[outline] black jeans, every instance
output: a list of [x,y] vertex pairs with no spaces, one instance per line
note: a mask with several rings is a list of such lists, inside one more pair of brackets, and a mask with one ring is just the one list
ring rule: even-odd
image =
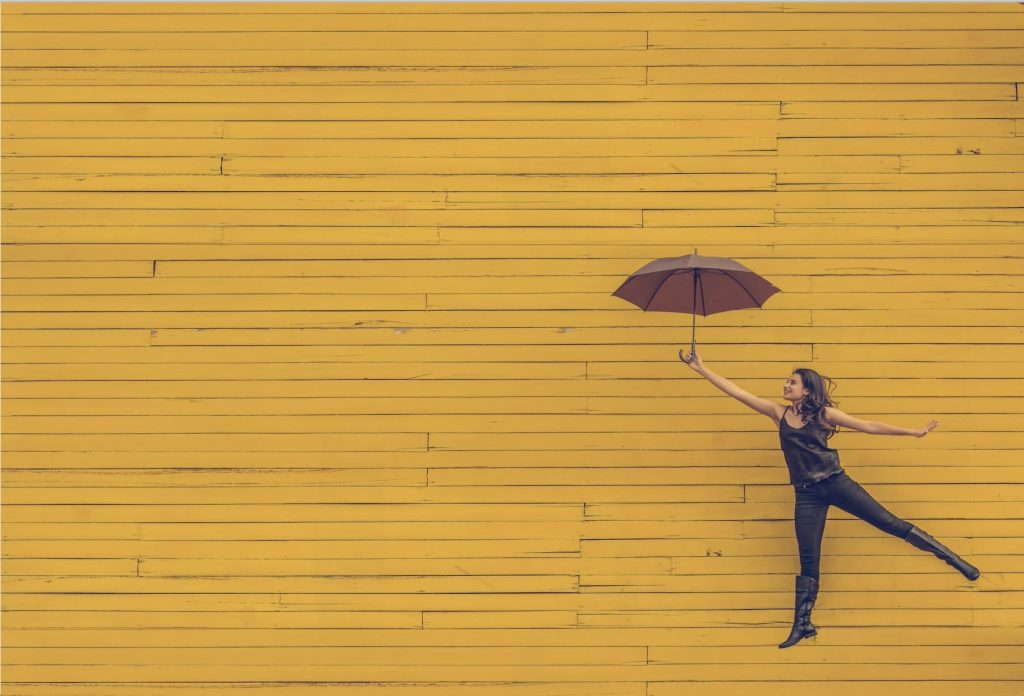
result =
[[869,523],[889,534],[905,540],[913,525],[895,515],[878,502],[859,484],[847,475],[845,470],[830,477],[804,487],[794,487],[796,495],[794,521],[800,557],[801,574],[819,579],[820,550],[823,533],[829,507],[833,505]]

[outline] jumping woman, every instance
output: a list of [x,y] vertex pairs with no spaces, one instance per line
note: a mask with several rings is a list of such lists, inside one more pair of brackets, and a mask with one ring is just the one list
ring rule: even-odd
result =
[[[831,399],[832,381],[809,368],[798,368],[788,378],[783,388],[783,398],[790,402],[787,406],[751,394],[704,366],[699,356],[692,352],[683,357],[680,350],[680,356],[687,365],[718,388],[758,412],[770,417],[778,428],[781,446],[795,493],[795,530],[800,558],[800,572],[795,581],[795,614],[790,636],[778,646],[785,649],[804,638],[816,635],[816,628],[809,618],[818,595],[820,548],[829,506],[833,505],[918,548],[934,554],[972,581],[979,577],[980,571],[919,528],[895,515],[878,502],[842,469],[837,450],[828,447],[827,440],[842,426],[870,434],[926,436],[938,424],[933,419],[922,429],[909,429],[878,422],[857,419],[835,408]],[[827,392],[823,382],[830,384]]]

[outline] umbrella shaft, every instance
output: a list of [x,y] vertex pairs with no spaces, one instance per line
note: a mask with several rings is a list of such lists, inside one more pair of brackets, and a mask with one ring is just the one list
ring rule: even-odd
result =
[[695,269],[693,276],[693,298],[692,321],[691,353],[695,353],[695,337],[696,303],[697,288],[699,271]]

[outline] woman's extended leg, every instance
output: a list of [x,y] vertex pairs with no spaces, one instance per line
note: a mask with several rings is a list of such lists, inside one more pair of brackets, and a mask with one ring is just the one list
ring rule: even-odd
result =
[[823,489],[823,495],[830,503],[849,513],[866,521],[883,531],[903,539],[915,547],[932,553],[960,572],[971,581],[976,580],[980,575],[980,571],[916,526],[896,516],[874,499],[862,486],[845,474],[840,474]]
[[895,515],[876,500],[857,482],[843,472],[833,479],[823,482],[822,491],[829,503],[869,523],[888,534],[905,539],[913,525]]

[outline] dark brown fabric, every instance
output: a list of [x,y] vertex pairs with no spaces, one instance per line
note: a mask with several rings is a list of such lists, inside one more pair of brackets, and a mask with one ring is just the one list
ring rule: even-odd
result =
[[790,410],[788,405],[780,422],[779,436],[781,445],[789,471],[791,485],[800,486],[819,481],[842,470],[838,451],[827,446],[828,429],[814,422],[806,423],[802,428],[795,428],[786,421],[786,413]]

